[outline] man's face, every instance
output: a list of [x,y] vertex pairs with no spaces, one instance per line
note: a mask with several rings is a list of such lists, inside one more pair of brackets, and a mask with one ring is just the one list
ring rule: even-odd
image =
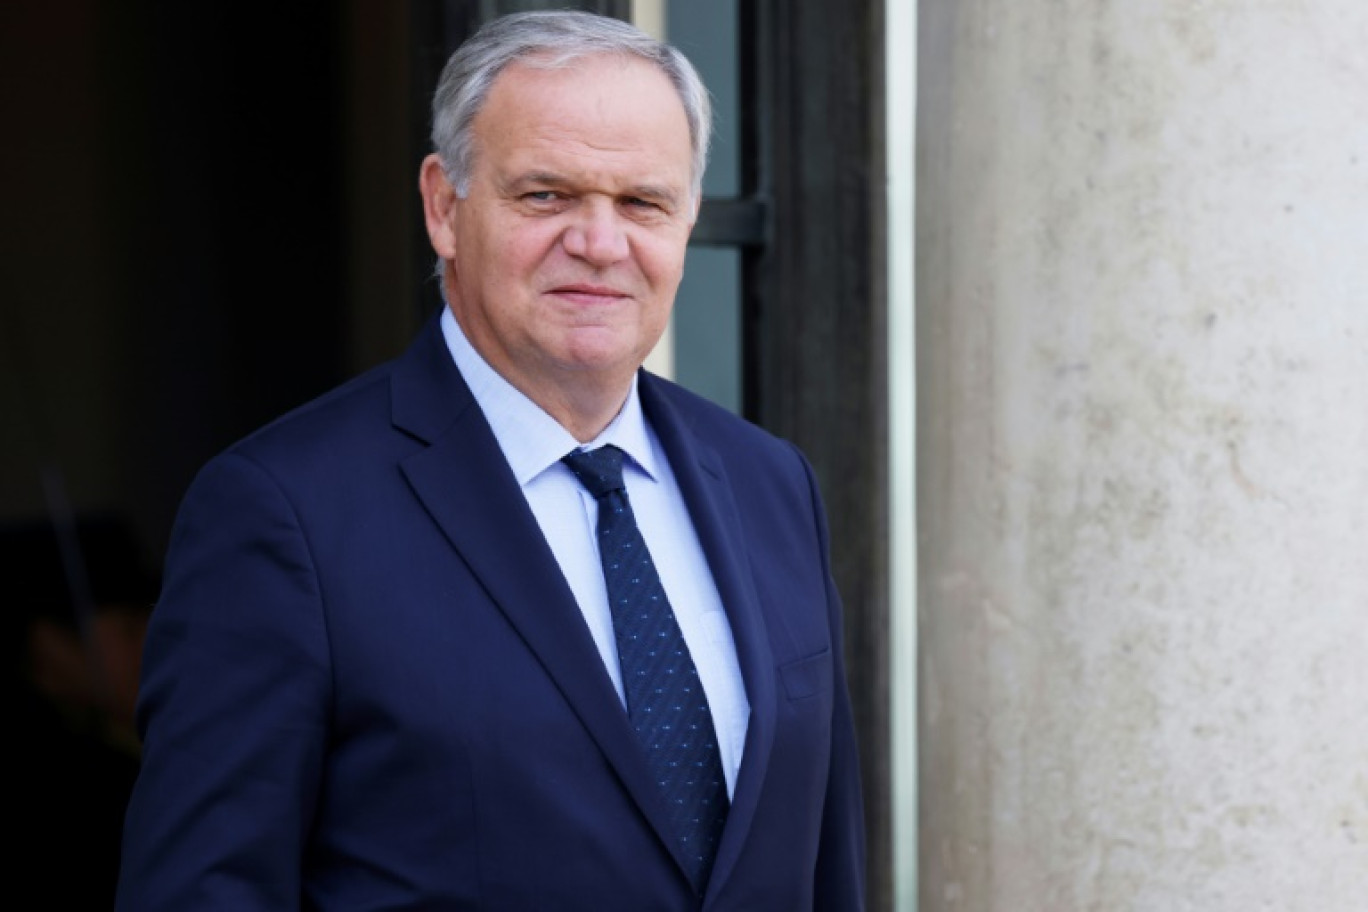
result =
[[514,63],[500,74],[474,124],[474,154],[467,198],[451,198],[435,232],[431,213],[428,224],[437,253],[451,262],[446,281],[450,306],[473,345],[502,376],[549,411],[583,392],[625,391],[631,377],[665,329],[682,272],[687,241],[698,211],[692,192],[690,131],[682,104],[669,80],[654,66],[635,58],[601,55],[581,59],[565,69],[540,69]]

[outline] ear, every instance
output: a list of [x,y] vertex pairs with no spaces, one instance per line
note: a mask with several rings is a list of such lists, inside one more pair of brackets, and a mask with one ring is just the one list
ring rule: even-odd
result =
[[702,198],[701,190],[696,194],[691,194],[691,198],[687,212],[686,227],[687,234],[691,235],[696,225],[701,210]]
[[447,178],[438,155],[433,153],[425,157],[420,168],[420,192],[422,197],[426,226],[432,247],[439,257],[449,260],[454,258],[456,249],[456,235],[454,225],[455,210],[458,199],[454,189]]

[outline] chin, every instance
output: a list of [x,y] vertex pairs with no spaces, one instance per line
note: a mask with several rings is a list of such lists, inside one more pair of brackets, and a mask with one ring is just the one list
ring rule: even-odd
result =
[[631,377],[643,359],[638,359],[630,352],[624,352],[621,348],[607,349],[597,349],[580,346],[563,352],[555,360],[566,373],[584,377],[600,375],[605,382],[618,382]]
[[563,340],[559,348],[564,361],[591,367],[611,368],[633,360],[642,349],[637,333],[628,333],[623,330],[610,327],[579,328]]

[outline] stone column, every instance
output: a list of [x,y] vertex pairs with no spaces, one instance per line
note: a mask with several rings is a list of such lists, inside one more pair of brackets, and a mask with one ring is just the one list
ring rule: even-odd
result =
[[920,668],[920,912],[1228,912],[1368,910],[1368,4],[1360,0],[1153,0],[921,0],[919,30],[917,321]]

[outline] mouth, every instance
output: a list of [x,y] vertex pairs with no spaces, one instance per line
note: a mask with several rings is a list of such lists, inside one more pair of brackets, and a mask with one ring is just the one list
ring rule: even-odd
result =
[[554,287],[548,292],[554,296],[578,304],[612,304],[631,297],[627,292],[608,286],[586,283],[572,283]]

